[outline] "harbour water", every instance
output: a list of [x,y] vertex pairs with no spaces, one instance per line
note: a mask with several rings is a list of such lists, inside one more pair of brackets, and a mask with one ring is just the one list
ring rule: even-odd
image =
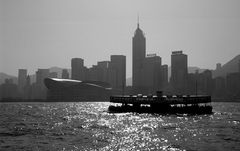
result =
[[233,150],[240,151],[240,103],[212,103],[214,113],[209,115],[170,115],[148,114],[127,113],[115,114],[106,112],[110,103],[96,102],[58,103],[0,103],[0,150],[53,150],[144,150],[167,150],[172,151],[189,150],[193,151],[198,150]]

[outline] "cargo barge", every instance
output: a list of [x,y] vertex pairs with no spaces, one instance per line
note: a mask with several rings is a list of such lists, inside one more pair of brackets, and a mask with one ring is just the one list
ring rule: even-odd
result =
[[147,96],[139,94],[137,95],[112,96],[110,98],[110,103],[116,105],[110,105],[108,109],[109,112],[112,113],[135,112],[140,113],[151,113],[172,114],[211,114],[212,112],[211,100],[211,96],[199,95],[168,95],[166,96],[162,95],[162,92],[157,92],[157,95],[149,95]]

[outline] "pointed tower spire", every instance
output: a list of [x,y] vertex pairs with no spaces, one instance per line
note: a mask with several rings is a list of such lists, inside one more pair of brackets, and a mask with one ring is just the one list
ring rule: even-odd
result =
[[139,15],[138,13],[137,24],[137,28],[139,28]]

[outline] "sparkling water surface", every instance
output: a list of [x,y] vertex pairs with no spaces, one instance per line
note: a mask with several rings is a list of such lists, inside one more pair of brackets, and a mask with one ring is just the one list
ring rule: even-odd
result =
[[193,151],[198,150],[207,150],[218,151],[233,150],[240,151],[240,103],[212,103],[214,113],[210,115],[169,115],[149,114],[127,113],[108,113],[107,110],[110,103],[96,102],[78,102],[76,103],[0,103],[0,150],[62,150],[153,150],[165,150],[172,151],[189,150]]

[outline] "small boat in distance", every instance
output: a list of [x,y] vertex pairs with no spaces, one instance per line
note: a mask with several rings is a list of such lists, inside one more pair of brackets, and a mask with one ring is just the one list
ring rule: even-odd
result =
[[116,113],[128,112],[147,113],[151,113],[172,114],[211,114],[212,112],[211,100],[211,96],[199,95],[170,95],[164,96],[161,91],[157,91],[155,95],[148,95],[148,96],[140,94],[136,95],[113,96],[110,97],[110,102],[119,105],[110,105],[108,109],[109,112]]

